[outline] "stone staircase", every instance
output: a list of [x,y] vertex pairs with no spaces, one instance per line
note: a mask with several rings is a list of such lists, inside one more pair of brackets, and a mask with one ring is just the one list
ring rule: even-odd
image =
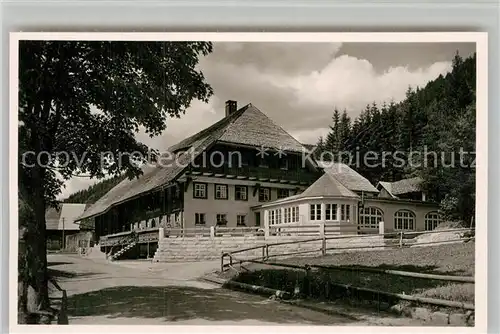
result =
[[[159,241],[157,249],[152,262],[173,262],[196,261],[202,261],[220,259],[222,251],[230,251],[264,244],[266,241],[253,237],[222,237],[218,238],[198,237],[188,237],[184,238],[165,238]],[[262,253],[260,248],[252,252],[248,252],[240,255],[245,256],[255,257]]]
[[[266,238],[255,236],[246,236],[242,237],[218,237],[214,238],[206,237],[192,237],[164,238],[159,240],[157,249],[152,262],[179,262],[215,260],[221,258],[222,252],[232,252],[249,248],[262,246],[269,244],[269,254],[274,255],[278,254],[298,256],[318,256],[321,254],[322,240],[315,240],[312,242],[299,242],[312,239],[308,236],[275,236]],[[360,238],[355,235],[351,238],[335,239],[327,240],[326,246],[329,248],[328,253],[342,253],[348,251],[361,251],[359,250],[371,251],[384,248],[384,238],[378,235]],[[263,251],[261,247],[234,255],[236,259],[258,258],[262,257]],[[358,249],[362,246],[370,246],[365,249]],[[284,245],[283,242],[291,242]],[[279,243],[279,245],[272,245],[275,243]],[[338,250],[332,249],[338,247]]]

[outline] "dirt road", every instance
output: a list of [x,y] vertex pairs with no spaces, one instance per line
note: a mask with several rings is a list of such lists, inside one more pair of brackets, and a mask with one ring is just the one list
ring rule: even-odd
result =
[[68,312],[70,324],[100,324],[175,325],[220,324],[237,325],[343,325],[355,322],[355,320],[342,316],[334,316],[278,302],[254,295],[223,289],[218,286],[198,281],[197,278],[217,267],[218,262],[211,262],[180,264],[159,264],[137,261],[108,263],[103,260],[92,260],[73,255],[49,255],[49,269],[68,293]]

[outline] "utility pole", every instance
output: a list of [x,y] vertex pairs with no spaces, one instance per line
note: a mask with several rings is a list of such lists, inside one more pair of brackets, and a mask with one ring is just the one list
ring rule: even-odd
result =
[[62,249],[65,249],[65,217],[63,217],[62,220]]

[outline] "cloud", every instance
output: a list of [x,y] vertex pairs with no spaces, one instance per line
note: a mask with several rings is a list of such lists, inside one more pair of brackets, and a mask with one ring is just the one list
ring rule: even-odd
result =
[[[345,109],[352,118],[356,117],[366,105],[375,102],[380,104],[384,101],[402,101],[408,86],[423,86],[429,81],[450,70],[451,62],[438,62],[421,68],[411,69],[409,65],[391,67],[378,72],[368,60],[347,55],[337,57],[333,56],[338,48],[337,44],[328,47],[323,44],[317,47],[304,43],[290,48],[289,52],[279,54],[277,50],[286,51],[288,44],[282,42],[280,46],[265,47],[265,43],[244,43],[244,47],[240,46],[232,47],[215,45],[215,52],[201,61],[200,65],[208,81],[212,85],[220,103],[215,103],[214,108],[223,110],[223,100],[234,99],[242,105],[250,102],[260,109],[288,131],[296,131],[309,132],[330,123],[334,107],[341,110]],[[314,49],[314,55],[321,50],[330,50],[308,58],[304,58],[305,51],[299,52],[303,47],[309,52]],[[274,70],[269,69],[270,64],[276,64]],[[296,66],[290,66],[294,58]],[[319,60],[314,63],[311,59]]]
[[316,69],[321,68],[329,62],[341,48],[342,43],[308,43],[304,42],[288,43],[266,42],[223,42],[214,44],[214,52],[206,58],[211,62],[231,64],[238,66],[252,66],[263,72],[274,74],[284,73],[289,74],[297,74],[308,73]]
[[340,109],[346,109],[352,116],[356,116],[365,105],[375,101],[379,104],[392,100],[399,101],[403,100],[408,86],[423,86],[429,81],[451,70],[451,62],[439,62],[425,68],[420,68],[412,71],[407,67],[391,67],[381,74],[377,73],[371,63],[366,60],[345,55],[334,59],[322,70],[308,75],[296,77],[291,80],[291,86],[297,90],[297,98],[300,105],[309,106],[334,106]]
[[306,144],[316,144],[319,138],[320,137],[321,137],[325,138],[328,133],[331,129],[328,127],[323,127],[321,128],[311,129],[299,130],[289,131],[290,134],[300,142]]
[[139,141],[147,145],[152,148],[162,151],[175,144],[181,140],[196,133],[219,120],[223,117],[225,111],[213,105],[218,104],[218,97],[213,97],[210,102],[206,104],[198,100],[191,101],[191,106],[187,109],[185,114],[180,116],[180,118],[170,118],[166,120],[167,127],[162,135],[151,138],[142,127],[136,137]]

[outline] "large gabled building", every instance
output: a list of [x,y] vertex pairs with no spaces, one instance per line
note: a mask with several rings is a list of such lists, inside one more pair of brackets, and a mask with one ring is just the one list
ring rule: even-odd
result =
[[258,204],[297,194],[318,179],[321,174],[313,159],[303,159],[307,152],[305,147],[253,105],[249,104],[239,109],[235,101],[227,101],[224,119],[171,147],[168,152],[171,156],[160,159],[157,165],[144,167],[142,176],[136,179],[122,181],[83,213],[80,219],[93,219],[97,237],[125,232],[135,229],[154,229],[160,226],[187,228],[216,225],[233,226],[257,226],[261,224],[260,212],[252,212],[251,207]]

